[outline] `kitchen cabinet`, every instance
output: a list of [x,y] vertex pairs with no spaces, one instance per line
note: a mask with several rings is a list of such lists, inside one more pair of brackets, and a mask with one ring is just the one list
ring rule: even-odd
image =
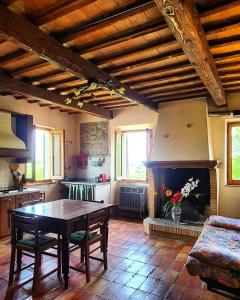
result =
[[11,234],[10,219],[10,210],[14,208],[15,208],[15,196],[5,196],[7,197],[2,197],[0,203],[0,233],[1,237],[10,235]]
[[103,185],[98,185],[94,186],[94,201],[99,202],[103,200],[105,204],[110,203],[110,184],[101,184]]
[[27,192],[21,193],[14,195],[1,195],[0,200],[0,237],[2,237],[9,236],[11,233],[10,220],[10,210],[16,208],[18,208],[20,203],[37,200],[41,197],[40,191],[36,191],[31,192]]

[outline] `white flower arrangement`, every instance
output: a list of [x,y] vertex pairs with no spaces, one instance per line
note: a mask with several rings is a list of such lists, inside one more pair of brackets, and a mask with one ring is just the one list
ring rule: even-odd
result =
[[198,188],[198,184],[200,181],[199,179],[193,180],[193,176],[192,178],[188,179],[187,183],[185,184],[181,190],[181,193],[183,197],[187,198],[190,194],[190,192],[194,190],[197,186]]

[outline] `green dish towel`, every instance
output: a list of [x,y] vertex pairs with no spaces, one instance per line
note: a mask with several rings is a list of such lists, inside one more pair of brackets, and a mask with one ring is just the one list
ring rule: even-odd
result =
[[75,200],[79,200],[84,201],[82,200],[89,201],[93,201],[94,199],[94,186],[92,185],[71,185],[70,184],[69,189],[68,199]]

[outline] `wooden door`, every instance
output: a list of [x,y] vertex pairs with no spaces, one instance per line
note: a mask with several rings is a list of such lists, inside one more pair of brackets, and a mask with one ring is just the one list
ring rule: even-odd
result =
[[11,234],[10,217],[10,210],[14,208],[15,208],[15,196],[4,196],[6,197],[1,197],[0,202],[0,236],[2,237],[7,236]]

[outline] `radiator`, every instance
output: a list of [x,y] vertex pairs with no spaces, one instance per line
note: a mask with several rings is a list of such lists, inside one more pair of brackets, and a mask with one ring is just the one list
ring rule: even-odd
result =
[[119,198],[119,209],[128,211],[137,212],[144,212],[146,208],[146,204],[147,190],[145,186],[122,186],[120,187]]

